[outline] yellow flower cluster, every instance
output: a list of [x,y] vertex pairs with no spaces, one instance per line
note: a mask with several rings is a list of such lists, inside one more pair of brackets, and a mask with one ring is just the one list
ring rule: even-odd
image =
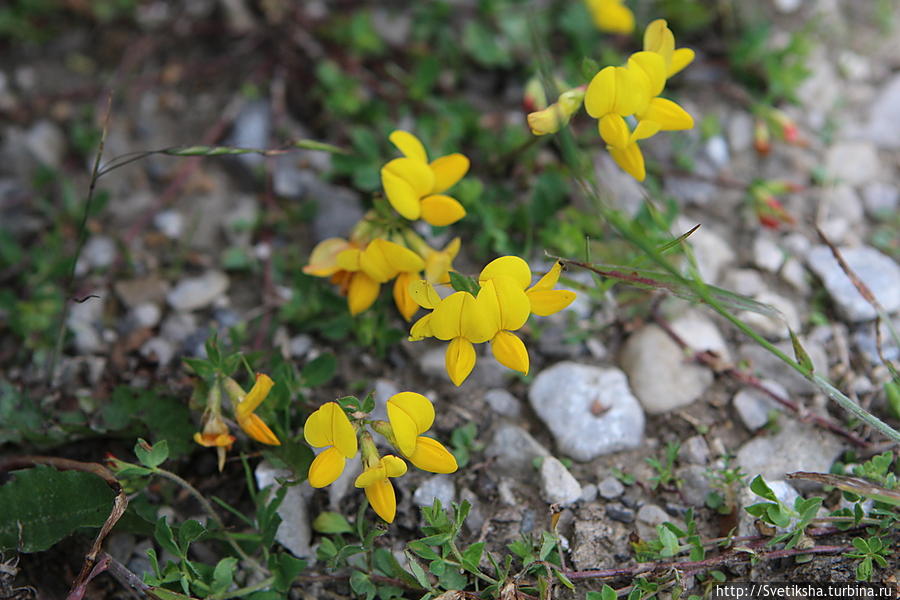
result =
[[388,421],[369,421],[354,414],[353,423],[338,403],[328,402],[310,415],[304,427],[304,439],[313,447],[324,448],[313,461],[309,470],[308,479],[312,487],[319,488],[332,484],[342,473],[347,461],[360,453],[364,471],[355,479],[355,487],[364,488],[369,502],[377,514],[388,523],[392,522],[396,514],[396,495],[389,479],[401,476],[408,470],[404,459],[392,454],[380,456],[367,426],[383,436],[404,458],[420,469],[435,473],[452,473],[458,469],[456,459],[440,442],[424,435],[432,426],[435,416],[434,405],[424,396],[414,392],[402,392],[392,396],[387,403]]
[[633,13],[626,5],[625,7],[623,0],[586,0],[586,5],[593,19],[595,26],[602,31],[613,33],[625,34],[629,34],[634,30],[635,20]]
[[[253,439],[264,444],[277,446],[281,444],[278,438],[254,411],[265,400],[274,384],[271,378],[264,374],[257,373],[255,383],[247,394],[236,381],[229,377],[222,383],[232,402],[234,416],[240,428]],[[221,395],[220,382],[217,378],[210,389],[205,410],[202,417],[202,431],[194,434],[194,441],[205,447],[215,447],[218,454],[218,465],[220,472],[223,468],[226,454],[235,440],[222,416],[221,409]]]
[[575,292],[555,289],[561,270],[561,263],[556,263],[547,274],[531,287],[532,273],[527,263],[517,256],[505,256],[494,260],[483,269],[478,278],[479,289],[476,294],[465,291],[457,291],[442,300],[431,284],[423,280],[413,283],[409,291],[418,305],[432,311],[417,321],[411,329],[410,340],[415,341],[430,337],[449,342],[445,356],[445,365],[452,382],[458,386],[469,376],[477,360],[474,345],[490,341],[493,354],[500,363],[514,370],[528,374],[529,360],[527,349],[521,339],[513,333],[524,325],[531,313],[544,317],[557,312],[568,306],[575,299]]
[[[557,132],[577,110],[581,96],[589,116],[598,119],[598,130],[612,157],[621,168],[641,182],[645,177],[644,157],[637,142],[663,131],[691,129],[694,119],[678,104],[661,96],[668,78],[685,68],[694,59],[694,52],[687,48],[675,48],[675,39],[665,20],[657,19],[647,26],[643,40],[643,50],[632,54],[624,66],[608,66],[599,71],[591,80],[582,94],[580,87],[564,92],[556,103],[545,109],[528,115],[529,125],[536,136]],[[633,119],[633,129],[625,118]],[[617,4],[608,0],[604,4]]]
[[[449,279],[448,273],[461,245],[457,237],[441,250],[432,248],[405,224],[372,212],[356,225],[349,239],[329,238],[319,243],[313,250],[304,272],[311,275],[330,278],[346,297],[351,314],[356,315],[368,309],[377,299],[382,284],[394,281],[393,294],[396,306],[408,322],[418,307],[408,294],[409,283],[421,278],[423,270],[427,280],[435,284],[446,283]],[[459,153],[441,157],[429,163],[424,146],[416,137],[406,131],[396,130],[388,138],[405,156],[390,161],[380,170],[384,191],[390,205],[403,218],[412,220],[421,218],[432,225],[450,225],[465,216],[465,209],[457,200],[442,193],[459,181],[469,169],[469,160]]]

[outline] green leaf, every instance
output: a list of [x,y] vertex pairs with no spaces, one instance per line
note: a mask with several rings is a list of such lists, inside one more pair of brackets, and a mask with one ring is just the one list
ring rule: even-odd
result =
[[306,568],[307,564],[306,560],[298,559],[286,553],[280,553],[270,557],[269,566],[275,578],[273,585],[274,589],[283,593],[288,591],[291,587],[293,582],[300,573]]
[[76,471],[58,471],[50,466],[39,465],[33,468],[12,472],[13,479],[0,488],[0,546],[0,550],[17,550],[23,552],[35,552],[46,550],[79,527],[101,527],[110,514],[115,494],[103,480],[92,474]]
[[186,550],[190,544],[198,539],[206,532],[206,528],[202,524],[195,520],[189,519],[182,524],[178,529],[178,535],[179,545]]
[[332,540],[328,538],[323,538],[319,544],[316,553],[319,560],[326,562],[336,556],[338,552],[337,548]]
[[411,573],[419,584],[426,590],[433,590],[432,586],[425,571],[412,555],[407,551],[405,551],[408,561]]
[[451,286],[455,291],[464,291],[476,296],[480,290],[480,286],[475,279],[461,274],[455,271],[449,271],[449,274]]
[[542,543],[539,551],[538,558],[542,561],[546,560],[549,555],[556,546],[557,540],[550,532],[542,532]]
[[465,567],[471,571],[475,571],[479,570],[479,566],[484,547],[485,547],[485,542],[477,542],[465,549],[462,553],[463,562],[462,563]]
[[150,587],[149,590],[150,591],[161,600],[194,600],[193,596],[189,596],[160,587]]
[[425,544],[418,540],[408,542],[408,548],[418,556],[426,560],[434,560],[440,557],[430,546]]
[[143,439],[139,439],[134,448],[135,454],[140,462],[146,467],[152,469],[163,463],[168,457],[169,452],[168,448],[168,444],[166,440],[161,440],[152,446]]
[[168,524],[165,516],[159,518],[156,524],[154,535],[155,538],[162,548],[177,556],[183,556],[183,553],[176,543],[172,529]]
[[671,557],[677,554],[679,549],[678,539],[672,531],[663,525],[658,525],[657,528],[659,539],[663,547],[660,552],[660,557]]
[[327,534],[352,533],[353,529],[344,516],[339,513],[326,511],[319,514],[314,520],[312,525],[314,530],[320,533]]
[[219,594],[226,591],[232,584],[237,563],[237,559],[233,557],[228,557],[220,560],[213,571],[213,580],[211,590],[214,594]]
[[809,355],[804,348],[799,339],[793,331],[794,330],[789,329],[789,333],[795,357],[797,361],[806,372],[806,373],[811,375],[814,371],[814,365]]
[[337,366],[337,362],[334,354],[330,353],[323,353],[305,365],[300,373],[305,386],[310,387],[315,387],[327,383],[335,374]]
[[366,600],[372,600],[376,594],[376,587],[370,578],[368,574],[361,572],[363,571],[354,570],[350,577],[350,586],[355,593],[360,596],[365,595]]
[[757,475],[750,484],[750,488],[756,495],[776,503],[778,501],[776,496],[769,486],[765,482],[761,475]]

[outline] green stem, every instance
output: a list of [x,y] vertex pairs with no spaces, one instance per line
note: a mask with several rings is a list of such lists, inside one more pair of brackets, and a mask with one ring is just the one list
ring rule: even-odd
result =
[[211,503],[194,487],[188,482],[173,472],[158,467],[154,467],[153,473],[169,480],[184,488],[201,506],[204,510],[222,531],[225,540],[244,561],[251,565],[254,570],[263,574],[268,574],[267,570],[256,560],[248,555],[240,546],[225,530],[224,523],[215,510]]
[[263,580],[251,585],[209,596],[206,600],[224,600],[241,597],[257,591],[271,587],[274,582],[275,578],[273,575]]
[[497,580],[483,573],[478,569],[471,570],[463,565],[464,560],[459,550],[456,545],[455,541],[451,540],[449,545],[452,553],[459,563],[455,563],[451,561],[444,560],[448,563],[470,572],[477,577],[493,585],[499,584]]

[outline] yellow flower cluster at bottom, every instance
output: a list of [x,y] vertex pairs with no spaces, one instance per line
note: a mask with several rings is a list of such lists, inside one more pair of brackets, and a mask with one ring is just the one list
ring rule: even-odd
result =
[[304,439],[312,446],[325,449],[314,458],[309,470],[308,479],[312,487],[321,488],[331,484],[340,476],[348,460],[360,453],[364,469],[355,482],[355,487],[364,488],[368,500],[377,514],[387,522],[392,522],[396,514],[396,496],[389,479],[401,476],[407,471],[406,461],[395,455],[380,456],[367,425],[380,434],[406,459],[422,470],[437,473],[452,473],[458,469],[456,459],[440,442],[424,435],[432,426],[435,416],[434,405],[424,396],[414,392],[400,392],[387,401],[388,422],[355,419],[353,423],[337,402],[328,402],[310,415],[304,427]]

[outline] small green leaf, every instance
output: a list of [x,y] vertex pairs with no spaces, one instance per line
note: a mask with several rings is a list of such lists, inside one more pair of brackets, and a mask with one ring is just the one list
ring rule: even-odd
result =
[[161,600],[194,600],[193,596],[189,596],[160,587],[150,587],[148,591],[150,591]]
[[476,296],[480,290],[480,286],[475,279],[461,274],[455,271],[450,271],[449,274],[451,286],[455,291],[464,291]]
[[171,528],[168,524],[165,516],[158,518],[154,533],[155,538],[162,548],[179,557],[183,557],[183,553],[177,545]]
[[213,581],[211,587],[212,594],[220,594],[228,589],[232,584],[237,563],[237,559],[233,557],[228,557],[220,560],[213,571]]
[[197,521],[192,519],[189,519],[182,524],[178,529],[178,535],[179,545],[186,550],[188,548],[189,544],[201,537],[206,531],[205,527]]
[[556,546],[557,541],[554,535],[546,531],[542,533],[542,543],[538,554],[539,560],[543,561],[547,559],[547,558]]
[[750,488],[756,495],[773,502],[778,502],[777,498],[775,494],[760,475],[758,475],[751,481]]
[[405,551],[411,572],[418,583],[426,590],[432,590],[433,588],[424,570],[412,555],[407,551]]
[[328,382],[335,374],[337,367],[337,362],[334,354],[330,353],[323,353],[305,365],[300,373],[305,386],[310,387],[314,387],[322,385]]
[[306,568],[307,564],[306,560],[298,559],[286,553],[280,553],[270,557],[269,566],[275,578],[273,585],[275,590],[283,593],[288,591],[291,587],[293,582],[300,573]]
[[434,560],[440,557],[430,546],[423,543],[419,540],[408,542],[408,548],[418,556],[426,560]]
[[350,585],[353,591],[359,596],[365,595],[366,600],[372,600],[376,594],[377,590],[369,575],[358,570],[354,570],[350,577]]
[[152,446],[143,439],[139,439],[134,448],[135,454],[142,465],[151,469],[156,468],[168,458],[169,452],[167,440],[161,440]]
[[660,557],[670,557],[674,556],[678,553],[679,547],[678,539],[674,533],[669,529],[662,525],[658,525],[657,528],[659,539],[663,547],[660,552]]
[[328,538],[323,538],[319,544],[317,550],[317,558],[322,561],[326,562],[335,557],[338,552],[337,548],[332,540]]
[[814,372],[814,365],[808,353],[807,353],[799,339],[793,331],[794,330],[789,329],[789,333],[795,357],[797,361],[804,370],[808,376]]
[[313,522],[313,529],[317,532],[325,534],[352,533],[353,529],[344,516],[339,513],[326,511],[319,514]]
[[471,571],[478,571],[483,550],[485,546],[485,542],[477,542],[465,549],[462,553],[463,560],[462,564]]
[[12,480],[0,487],[0,546],[0,550],[18,550],[24,552],[36,552],[48,549],[76,529],[82,527],[100,527],[107,519],[111,511],[115,494],[103,480],[92,474],[76,471],[58,471],[50,466],[39,465],[33,468],[12,472]]

